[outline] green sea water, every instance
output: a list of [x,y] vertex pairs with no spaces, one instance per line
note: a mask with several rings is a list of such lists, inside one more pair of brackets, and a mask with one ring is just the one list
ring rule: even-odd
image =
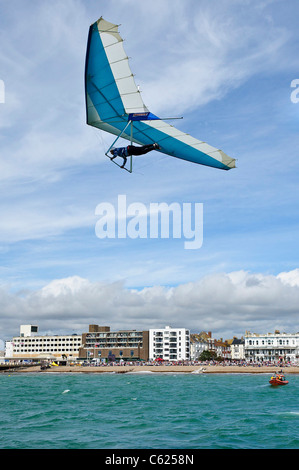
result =
[[263,374],[208,374],[134,373],[121,374],[109,373],[2,373],[0,377],[0,449],[299,449],[299,375],[289,375],[289,385],[278,387],[271,387],[268,382],[271,375]]

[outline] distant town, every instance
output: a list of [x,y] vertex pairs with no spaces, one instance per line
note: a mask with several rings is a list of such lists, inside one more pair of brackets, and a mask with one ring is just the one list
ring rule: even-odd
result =
[[244,337],[239,338],[235,337],[227,340],[213,338],[211,331],[192,334],[185,328],[173,328],[169,326],[162,328],[143,330],[125,330],[111,331],[109,326],[101,326],[94,324],[89,326],[89,331],[81,334],[55,335],[39,335],[38,325],[21,325],[19,335],[14,337],[5,343],[5,351],[0,352],[0,363],[47,362],[54,361],[58,364],[83,363],[95,365],[105,363],[134,363],[142,361],[166,362],[176,364],[182,364],[197,361],[231,361],[235,363],[242,362],[264,364],[299,365],[299,333],[285,333],[277,330],[273,333],[257,334],[246,331]]

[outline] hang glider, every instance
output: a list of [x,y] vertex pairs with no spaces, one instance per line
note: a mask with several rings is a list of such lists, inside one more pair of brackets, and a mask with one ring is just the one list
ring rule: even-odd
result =
[[[85,67],[85,88],[87,124],[117,136],[115,140],[106,153],[107,157],[109,151],[120,137],[140,145],[151,144],[155,142],[159,144],[160,148],[159,152],[178,158],[199,164],[226,170],[230,169],[235,167],[235,159],[229,157],[221,150],[215,148],[177,129],[173,126],[151,113],[143,102],[140,92],[135,83],[134,78],[129,66],[128,58],[123,47],[123,41],[118,30],[118,26],[101,18],[89,27],[89,31]],[[129,171],[132,171],[132,158]]]

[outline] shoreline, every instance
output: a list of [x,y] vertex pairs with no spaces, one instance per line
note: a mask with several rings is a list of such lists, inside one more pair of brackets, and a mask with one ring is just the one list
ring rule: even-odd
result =
[[[34,366],[17,369],[8,369],[4,372],[15,373],[69,373],[117,373],[121,374],[128,373],[140,373],[144,372],[163,373],[184,373],[205,374],[218,373],[259,374],[273,374],[281,369],[274,366],[223,366],[213,365],[201,366],[197,365],[165,366],[161,365],[153,366],[146,365],[142,366],[127,365],[125,366],[53,366],[50,368],[42,371],[39,366]],[[282,369],[283,371],[285,375],[294,374],[299,374],[299,366],[289,366]]]

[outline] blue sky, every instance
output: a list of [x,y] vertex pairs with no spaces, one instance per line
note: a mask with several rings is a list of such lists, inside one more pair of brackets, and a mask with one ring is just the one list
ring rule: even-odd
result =
[[[297,241],[299,237],[298,171],[299,167],[299,104],[291,101],[291,81],[299,78],[298,2],[281,0],[249,1],[154,0],[145,3],[129,0],[91,1],[75,0],[53,1],[50,5],[41,0],[0,1],[1,19],[0,79],[5,83],[5,102],[0,104],[1,186],[0,211],[0,338],[7,339],[18,333],[20,324],[37,323],[43,332],[86,332],[89,323],[107,324],[114,328],[146,328],[170,325],[187,327],[194,331],[208,330],[218,337],[240,336],[248,330],[262,333],[276,329],[298,332],[299,268]],[[153,153],[135,161],[133,174],[121,171],[103,155],[114,138],[85,124],[84,65],[88,27],[101,16],[118,25],[136,82],[140,87],[144,102],[153,113],[163,116],[185,116],[174,125],[237,159],[237,168],[227,172],[201,166]],[[169,239],[98,239],[95,233],[97,204],[104,202],[115,204],[120,194],[126,194],[128,203],[179,202],[203,203],[203,246],[197,250],[185,250],[183,240]]]

